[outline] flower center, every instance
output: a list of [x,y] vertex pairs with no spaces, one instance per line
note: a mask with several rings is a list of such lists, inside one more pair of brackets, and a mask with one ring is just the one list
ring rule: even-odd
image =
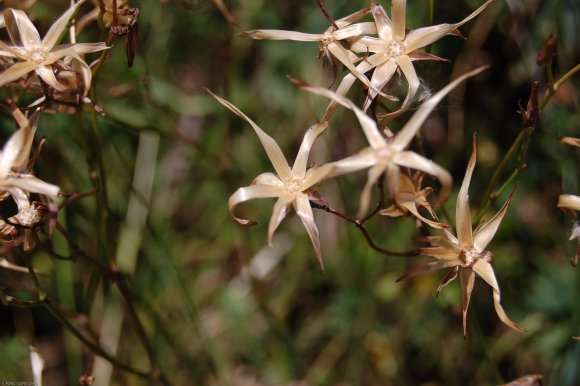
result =
[[459,256],[459,258],[462,263],[461,265],[464,267],[471,267],[478,259],[483,260],[489,263],[491,263],[493,259],[493,256],[491,252],[487,251],[480,253],[475,250],[471,248],[466,250],[462,250]]
[[325,32],[324,32],[323,36],[320,41],[320,44],[324,47],[328,46],[331,43],[335,40],[334,35],[332,31],[327,31]]
[[292,177],[291,179],[287,181],[285,185],[286,189],[289,193],[294,193],[301,192],[302,190],[303,180],[295,177]]
[[33,226],[39,223],[42,219],[42,217],[38,210],[37,211],[34,207],[31,207],[20,210],[15,217],[17,221],[20,225],[27,226]]
[[28,51],[31,60],[37,63],[43,63],[47,57],[47,53],[44,49],[39,47],[40,48],[35,48],[33,49]]
[[390,57],[397,57],[403,55],[405,51],[404,42],[398,41],[392,41],[389,45],[386,50],[386,54]]

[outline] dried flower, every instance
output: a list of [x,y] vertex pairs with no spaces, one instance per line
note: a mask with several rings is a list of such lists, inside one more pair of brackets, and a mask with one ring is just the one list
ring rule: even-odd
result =
[[501,208],[490,220],[480,226],[474,231],[472,230],[471,217],[468,199],[468,190],[476,161],[476,136],[473,138],[473,151],[457,198],[456,209],[457,238],[449,230],[444,229],[445,237],[430,237],[433,246],[420,249],[421,253],[435,258],[437,260],[426,263],[422,263],[412,268],[402,277],[398,280],[449,267],[449,271],[437,289],[437,293],[459,276],[462,295],[462,307],[464,336],[467,336],[467,312],[476,274],[492,287],[495,310],[501,321],[510,327],[520,332],[524,332],[524,329],[509,319],[500,303],[501,297],[500,289],[492,266],[493,254],[485,248],[494,236],[507,210],[515,190],[513,190],[505,204]]
[[[557,207],[564,211],[568,211],[575,217],[575,211],[580,212],[580,196],[573,195],[569,194],[563,194],[559,196]],[[575,255],[571,260],[571,264],[575,267],[577,265],[580,258],[580,222],[575,222],[573,226],[569,240],[578,239],[578,242]],[[561,144],[562,143],[568,144],[573,146],[580,147],[580,138],[565,137],[560,140]]]
[[[0,41],[0,56],[14,59],[19,61],[0,74],[0,86],[1,86],[20,78],[33,71],[47,84],[56,90],[63,91],[64,87],[56,78],[54,72],[59,60],[66,57],[72,58],[79,66],[83,77],[85,88],[85,96],[90,87],[92,76],[91,69],[81,56],[88,53],[100,51],[109,48],[103,43],[83,43],[55,45],[60,39],[69,21],[78,8],[86,0],[81,0],[64,13],[50,28],[42,40],[37,30],[26,14],[22,11],[13,9],[6,10],[4,14],[5,22],[13,45],[10,46]],[[60,62],[62,66],[67,67],[64,62]]]
[[365,8],[341,19],[337,20],[322,34],[315,34],[281,30],[254,30],[241,32],[239,36],[245,36],[259,40],[263,39],[278,40],[311,41],[318,42],[324,55],[329,58],[333,57],[340,61],[351,73],[353,82],[356,77],[368,87],[374,90],[375,95],[379,94],[394,101],[398,98],[391,97],[381,92],[381,90],[375,88],[364,74],[355,67],[354,63],[359,62],[361,59],[351,51],[345,48],[341,43],[350,39],[357,38],[365,34],[372,34],[376,33],[376,28],[375,23],[367,22],[352,24],[369,13],[371,8]]
[[389,197],[393,198],[398,190],[400,167],[423,171],[438,178],[442,186],[442,191],[440,195],[440,202],[445,201],[450,192],[452,176],[444,169],[430,160],[414,152],[405,150],[429,114],[445,96],[450,91],[462,81],[481,72],[486,67],[481,67],[463,75],[452,82],[422,105],[406,124],[393,138],[385,139],[381,133],[375,121],[368,116],[351,101],[329,90],[305,85],[300,86],[311,92],[325,96],[355,112],[370,146],[347,158],[332,163],[333,167],[332,176],[336,176],[349,173],[363,169],[369,168],[367,182],[361,194],[358,216],[362,216],[368,211],[372,187],[385,171],[387,175]]
[[277,197],[278,199],[274,206],[268,229],[268,242],[271,246],[274,233],[292,206],[300,218],[310,237],[320,264],[323,270],[324,265],[320,248],[319,235],[310,204],[309,199],[313,187],[327,177],[331,169],[329,164],[307,169],[307,164],[310,151],[315,140],[327,127],[326,121],[309,128],[305,134],[292,169],[288,164],[278,144],[248,117],[231,103],[215,95],[207,90],[217,101],[251,125],[258,136],[273,166],[276,173],[263,173],[256,177],[250,186],[240,188],[229,198],[228,205],[230,212],[236,221],[242,225],[247,226],[256,225],[253,221],[236,217],[233,213],[233,208],[243,202],[259,198]]
[[[385,87],[397,69],[401,70],[408,83],[408,91],[402,106],[397,111],[384,115],[385,118],[392,118],[407,110],[415,96],[420,83],[412,62],[416,60],[443,60],[419,50],[449,34],[459,34],[457,29],[481,13],[493,0],[489,0],[460,22],[452,24],[442,24],[434,26],[421,28],[407,32],[405,22],[406,0],[392,0],[391,21],[387,15],[383,7],[373,0],[371,4],[372,14],[374,18],[379,38],[365,36],[354,42],[351,48],[354,52],[370,54],[357,68],[361,74],[374,69],[371,82],[374,87],[369,88],[368,95],[362,110],[366,110],[377,95],[376,90],[380,90]],[[345,78],[338,89],[338,93],[342,95],[350,88],[351,80]]]
[[411,214],[421,221],[435,228],[445,228],[449,226],[446,224],[430,220],[426,218],[419,213],[419,207],[426,209],[434,219],[438,218],[427,199],[428,195],[432,193],[433,189],[429,187],[421,189],[422,181],[425,174],[422,172],[416,172],[412,177],[405,173],[400,173],[397,191],[393,197],[394,203],[390,207],[380,211],[379,214],[386,216],[393,217],[407,216]]

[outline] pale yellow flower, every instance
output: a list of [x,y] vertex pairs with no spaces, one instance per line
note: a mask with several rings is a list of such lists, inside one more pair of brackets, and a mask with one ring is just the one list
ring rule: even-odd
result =
[[492,287],[495,310],[501,321],[510,327],[520,332],[525,332],[524,329],[509,319],[500,303],[501,293],[492,265],[493,255],[486,248],[494,236],[507,210],[515,189],[510,195],[507,201],[493,217],[473,231],[468,198],[468,190],[476,161],[476,138],[474,135],[473,150],[456,202],[456,214],[457,236],[453,235],[449,230],[444,229],[445,237],[430,237],[431,242],[434,246],[422,248],[421,253],[435,258],[435,260],[427,263],[422,263],[414,267],[398,280],[424,273],[446,268],[450,270],[437,289],[438,294],[447,285],[459,276],[462,296],[462,306],[464,335],[467,336],[467,311],[475,280],[476,274]]
[[61,38],[69,21],[78,8],[86,0],[81,0],[65,12],[50,28],[42,40],[37,30],[24,11],[9,9],[4,12],[6,26],[13,45],[10,46],[0,40],[0,55],[13,59],[17,62],[0,74],[0,86],[18,79],[33,71],[47,84],[56,90],[63,91],[65,87],[57,81],[54,72],[56,62],[64,58],[69,58],[75,61],[79,66],[83,77],[86,95],[91,84],[92,74],[90,67],[83,59],[82,55],[103,50],[109,48],[103,43],[83,43],[55,45]]
[[[354,42],[351,47],[352,52],[362,53],[368,56],[357,66],[357,72],[363,74],[372,70],[371,85],[363,108],[365,112],[377,95],[376,90],[382,90],[387,84],[397,70],[401,70],[408,83],[408,91],[402,106],[396,111],[383,116],[387,118],[392,118],[408,109],[418,90],[420,82],[413,65],[413,61],[420,60],[443,60],[434,56],[427,54],[420,49],[434,42],[447,35],[457,33],[457,29],[481,13],[493,0],[489,0],[460,22],[452,24],[444,24],[407,31],[405,22],[406,0],[392,0],[391,21],[383,8],[375,1],[371,1],[371,10],[375,21],[378,37],[364,36]],[[344,95],[349,90],[354,81],[354,77],[347,75],[342,81],[337,90],[337,94]]]
[[274,233],[292,206],[300,218],[310,237],[320,264],[324,270],[324,265],[320,248],[319,233],[315,223],[309,197],[314,186],[324,180],[331,170],[331,165],[307,168],[309,154],[314,141],[327,128],[327,121],[310,127],[305,134],[297,156],[291,168],[277,143],[248,117],[231,103],[215,95],[207,90],[217,101],[251,125],[258,136],[271,162],[276,173],[263,173],[256,177],[250,186],[240,188],[229,198],[228,205],[230,212],[236,221],[242,225],[248,226],[256,224],[255,222],[235,216],[233,210],[235,206],[246,201],[261,198],[278,198],[274,206],[268,229],[268,242],[271,246]]
[[393,198],[398,190],[400,168],[407,168],[422,171],[438,178],[442,186],[442,191],[440,195],[440,203],[446,200],[450,192],[452,179],[450,173],[430,160],[412,151],[406,149],[429,114],[448,93],[462,81],[481,72],[486,67],[482,67],[464,74],[434,95],[422,105],[398,133],[393,138],[384,138],[375,121],[361,110],[351,101],[327,89],[302,85],[301,87],[314,93],[325,96],[355,112],[365,135],[370,146],[347,158],[332,163],[333,169],[330,176],[337,176],[369,168],[367,181],[361,194],[358,216],[363,216],[368,211],[371,195],[371,189],[383,173],[387,175],[389,197]]

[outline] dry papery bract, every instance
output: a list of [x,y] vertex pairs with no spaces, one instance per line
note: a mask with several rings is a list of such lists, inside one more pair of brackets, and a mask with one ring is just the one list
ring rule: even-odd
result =
[[411,268],[405,275],[398,280],[441,269],[450,269],[437,290],[437,293],[459,276],[462,296],[462,307],[464,336],[467,336],[467,313],[476,275],[480,277],[492,287],[494,306],[497,314],[502,322],[519,332],[526,332],[523,328],[510,320],[501,305],[501,292],[492,266],[493,254],[486,248],[494,236],[507,210],[515,190],[515,187],[506,202],[494,216],[473,231],[468,198],[468,191],[477,157],[476,150],[477,142],[474,134],[473,145],[473,150],[456,202],[456,214],[457,236],[453,235],[448,229],[443,229],[444,236],[429,237],[432,246],[419,249],[422,254],[432,257],[436,260],[425,263],[420,263]]
[[[332,55],[351,72],[343,78],[337,89],[338,95],[345,95],[354,83],[355,79],[359,79],[368,89],[368,95],[362,110],[366,111],[377,95],[388,96],[380,91],[387,86],[396,71],[401,71],[408,83],[408,91],[400,108],[393,112],[383,115],[384,118],[394,118],[408,109],[418,90],[420,82],[412,61],[423,60],[443,61],[444,59],[428,54],[420,49],[447,35],[452,34],[462,36],[457,29],[478,15],[490,4],[492,0],[486,2],[459,23],[443,24],[407,31],[405,22],[406,0],[392,0],[391,21],[383,7],[373,0],[370,9],[375,22],[354,23],[370,12],[368,7],[334,22],[323,34],[312,34],[299,32],[278,30],[253,30],[244,32],[240,35],[258,39],[316,41],[320,44],[324,53],[328,56]],[[336,107],[336,101],[332,100],[325,115],[328,119]],[[373,71],[370,81],[364,73]]]
[[0,56],[14,62],[0,74],[0,87],[26,76],[33,71],[42,81],[55,90],[60,91],[66,90],[67,85],[59,82],[54,72],[58,69],[67,69],[74,73],[76,68],[81,73],[84,85],[84,95],[86,96],[90,88],[92,77],[91,69],[84,59],[83,55],[103,50],[109,48],[103,43],[77,43],[56,45],[63,35],[69,21],[85,0],[81,0],[70,8],[52,24],[45,36],[41,39],[38,31],[24,11],[13,9],[8,9],[3,13],[12,46],[0,41]]

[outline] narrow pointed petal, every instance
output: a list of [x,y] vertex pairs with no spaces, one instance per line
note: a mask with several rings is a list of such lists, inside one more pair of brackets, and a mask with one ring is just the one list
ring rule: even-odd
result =
[[6,84],[16,80],[26,75],[30,72],[38,68],[38,64],[34,62],[30,61],[20,62],[14,64],[5,71],[0,74],[0,87]]
[[320,123],[312,126],[306,131],[295,161],[292,168],[292,172],[293,176],[300,178],[304,178],[306,173],[306,169],[308,164],[308,160],[310,151],[315,141],[318,137],[328,126],[328,121],[324,121]]
[[476,75],[488,67],[484,66],[468,72],[457,78],[426,101],[413,115],[390,144],[401,150],[406,148],[431,112],[452,89],[468,78]]
[[9,138],[0,154],[0,180],[1,180],[7,177],[12,167],[22,151],[25,145],[26,135],[26,128],[18,130]]
[[403,41],[405,37],[405,28],[406,0],[392,0],[391,15],[392,19],[393,39],[397,41]]
[[260,185],[284,188],[284,184],[277,175],[273,174],[274,173],[266,172],[268,173],[263,173],[259,175],[252,181],[252,185]]
[[323,34],[314,34],[291,31],[271,29],[264,30],[253,30],[240,32],[239,36],[245,37],[249,37],[256,40],[261,40],[265,39],[270,40],[282,40],[305,41],[318,41],[323,38]]
[[458,277],[459,272],[460,268],[459,266],[453,266],[448,272],[439,285],[436,292],[436,296],[438,296],[441,291],[449,284]]
[[83,4],[85,0],[81,0],[75,4],[71,7],[62,15],[55,21],[47,32],[42,41],[43,47],[48,51],[52,50],[52,49],[62,36],[65,29],[68,23],[73,15],[81,4]]
[[50,198],[55,199],[60,189],[58,186],[45,182],[34,176],[30,175],[22,175],[17,178],[8,178],[6,182],[3,183],[3,185],[9,185],[20,189],[27,192],[34,193],[42,194]]
[[294,198],[292,195],[283,195],[279,197],[274,206],[270,221],[268,227],[268,245],[273,246],[273,235],[281,222],[286,216],[289,210],[289,206]]
[[475,274],[471,268],[461,268],[459,274],[461,287],[462,299],[462,309],[464,337],[467,337],[467,313],[469,305],[470,299],[474,285],[475,278]]
[[459,255],[459,251],[453,248],[445,248],[437,246],[435,247],[425,247],[420,249],[420,254],[433,257],[439,260],[446,261],[455,263],[452,265],[458,265],[459,261],[458,257]]
[[91,86],[92,82],[92,71],[87,63],[78,55],[75,54],[70,56],[76,61],[74,63],[77,71],[81,70],[80,71],[83,79],[83,92],[84,96],[87,96]]
[[574,146],[580,148],[580,138],[568,137],[564,137],[560,139],[560,142],[566,144]]
[[461,187],[457,197],[456,206],[456,215],[457,235],[459,242],[461,248],[471,248],[473,245],[473,239],[471,218],[468,198],[468,191],[471,179],[476,162],[477,154],[476,148],[477,144],[476,135],[473,136],[473,149]]
[[512,190],[507,200],[498,212],[488,221],[476,229],[474,233],[473,239],[474,247],[479,251],[477,252],[482,252],[493,238],[502,220],[506,213],[513,196],[517,187],[517,184]]
[[15,117],[20,128],[19,131],[22,131],[24,136],[23,140],[22,147],[14,160],[11,167],[16,170],[22,170],[27,166],[29,159],[37,124],[40,113],[40,109],[35,110],[29,121],[18,108],[14,108],[12,113]]
[[327,45],[327,49],[331,52],[333,56],[339,60],[350,72],[366,86],[377,94],[387,97],[381,90],[376,88],[368,79],[353,63],[349,54],[350,51],[346,50],[342,45],[337,42],[333,42]]
[[557,208],[576,210],[574,211],[580,211],[580,196],[573,195],[569,194],[563,194],[559,196],[557,207],[559,207]]
[[291,177],[291,170],[280,148],[273,138],[264,132],[257,124],[231,103],[226,100],[221,98],[214,94],[208,89],[205,90],[222,105],[247,122],[252,126],[259,138],[276,172],[284,181]]
[[267,198],[278,197],[285,193],[284,192],[283,188],[273,186],[253,185],[239,188],[230,196],[228,202],[228,207],[231,215],[237,222],[244,226],[251,226],[256,224],[255,222],[250,220],[239,218],[235,216],[233,210],[236,205],[251,200],[261,198]]
[[305,177],[302,183],[302,191],[306,191],[314,185],[319,183],[325,179],[329,177],[330,173],[332,172],[333,166],[332,164],[325,164],[318,167],[314,167],[309,169],[306,173]]
[[355,24],[346,26],[334,31],[333,35],[336,40],[343,40],[368,34],[376,34],[376,26],[374,22],[363,22]]
[[484,10],[493,0],[489,0],[460,22],[453,24],[443,24],[417,29],[409,33],[405,39],[406,45],[406,52],[409,53],[426,46],[453,32],[461,26],[471,20]]
[[385,114],[384,117],[388,119],[391,119],[401,114],[407,110],[410,106],[415,97],[420,84],[420,82],[413,65],[411,59],[406,55],[401,55],[396,58],[396,61],[407,81],[408,87],[407,94],[403,103],[399,110],[392,113]]
[[383,7],[373,0],[371,3],[371,8],[372,12],[377,28],[377,32],[380,38],[384,40],[392,40],[392,26],[391,21]]
[[[366,7],[347,16],[342,18],[334,21],[337,27],[341,30],[355,22],[359,20],[371,12],[371,7]],[[372,34],[376,33],[376,26],[373,32],[366,32]],[[373,23],[359,23],[356,25],[363,24],[375,24]]]
[[29,56],[25,49],[22,47],[12,47],[1,41],[0,42],[0,56],[2,56],[12,58],[17,58],[23,61],[27,61],[29,60]]
[[65,88],[58,82],[51,67],[43,65],[39,65],[35,70],[36,74],[46,83],[51,87],[56,90],[60,91],[64,91]]
[[409,151],[403,151],[395,154],[392,161],[398,165],[427,173],[436,177],[439,181],[442,187],[439,199],[439,205],[443,204],[449,196],[452,184],[452,178],[450,173],[432,161],[416,153]]
[[354,155],[338,161],[328,164],[332,165],[332,169],[328,176],[328,178],[334,177],[354,172],[371,167],[373,165],[377,162],[376,154],[372,148],[369,147],[362,150]]
[[384,147],[385,141],[379,130],[375,121],[356,106],[352,101],[330,90],[324,88],[311,86],[304,84],[300,84],[300,87],[315,94],[324,96],[354,111],[360,123],[366,137],[371,147],[376,148]]
[[423,222],[434,228],[440,229],[449,227],[449,225],[442,223],[430,220],[420,214],[415,204],[415,202],[404,202],[399,204],[409,211],[411,213],[417,218]]
[[497,314],[501,321],[505,324],[517,331],[522,332],[527,332],[523,328],[514,322],[510,320],[500,303],[501,299],[500,291],[499,286],[492,267],[491,264],[483,260],[478,259],[473,266],[473,270],[485,281],[492,287],[493,291],[494,306]]
[[[398,66],[397,62],[391,58],[386,62],[379,66],[375,68],[371,79],[371,83],[376,90],[382,90],[391,79]],[[369,88],[367,97],[365,103],[363,107],[363,111],[366,111],[370,106],[370,105],[377,95],[377,92],[371,88]]]
[[56,46],[53,50],[48,53],[47,57],[44,62],[45,64],[49,64],[56,61],[65,56],[84,55],[88,53],[92,53],[111,48],[104,43],[98,42],[100,43],[84,43],[68,44]]
[[319,263],[323,271],[325,270],[324,263],[322,256],[319,238],[319,234],[314,218],[313,213],[307,194],[298,194],[295,199],[293,203],[295,211],[302,221],[312,242]]
[[27,49],[36,48],[41,45],[41,40],[37,30],[26,14],[26,13],[20,10],[9,9],[4,12],[5,23],[11,39],[14,44],[18,46],[21,45]]
[[427,273],[446,268],[453,267],[457,263],[448,261],[429,261],[431,262],[424,263],[424,262],[413,265],[406,273],[394,282],[399,282],[407,278],[417,276],[421,274]]
[[368,173],[368,177],[365,185],[361,193],[359,204],[359,209],[357,215],[358,218],[362,218],[368,212],[370,204],[370,200],[372,195],[372,189],[381,176],[385,170],[385,165],[376,165],[369,169]]

